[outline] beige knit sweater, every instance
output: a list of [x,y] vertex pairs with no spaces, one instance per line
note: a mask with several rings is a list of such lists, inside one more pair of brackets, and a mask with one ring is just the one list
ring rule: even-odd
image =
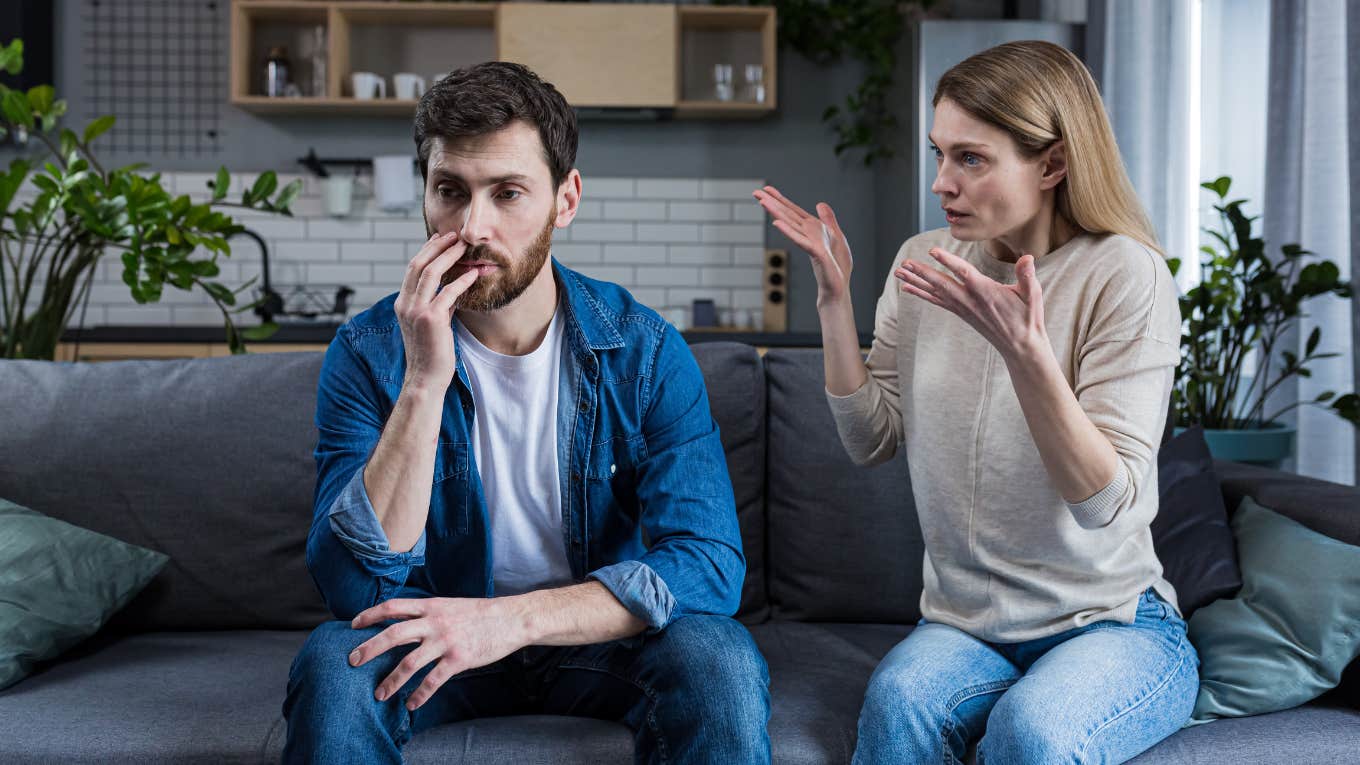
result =
[[[925,541],[923,616],[993,642],[1020,642],[1048,636],[1103,619],[1132,624],[1141,592],[1150,586],[1175,606],[1175,589],[1164,579],[1148,527],[1159,505],[1156,458],[1179,353],[1180,318],[1177,288],[1162,257],[1128,237],[1082,235],[1036,260],[1048,335],[1060,366],[1082,409],[1119,454],[1119,470],[1109,486],[1077,504],[1068,504],[1050,481],[1021,409],[1004,360],[982,336],[954,314],[899,290],[899,281],[890,274],[877,306],[868,382],[848,397],[827,395],[845,448],[858,464],[877,464],[905,445],[916,506]],[[942,269],[927,251],[937,245],[965,259],[997,282],[1014,284],[1014,265],[990,257],[979,243],[957,241],[944,229],[916,235],[903,245],[893,266],[908,258]]]

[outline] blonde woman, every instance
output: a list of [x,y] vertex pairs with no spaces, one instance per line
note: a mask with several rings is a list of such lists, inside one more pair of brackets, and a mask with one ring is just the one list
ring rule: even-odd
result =
[[915,235],[903,245],[877,305],[873,345],[866,361],[860,356],[848,287],[852,261],[849,244],[828,204],[811,215],[769,186],[754,193],[777,227],[812,256],[824,342],[827,395],[845,448],[858,464],[875,464],[905,447],[925,545],[922,621],[884,658],[870,680],[861,712],[855,762],[958,762],[974,741],[984,763],[1123,762],[1181,728],[1192,711],[1198,688],[1198,659],[1153,546],[1149,526],[1158,509],[1156,455],[1178,357],[1180,322],[1176,287],[1125,172],[1096,86],[1081,61],[1060,46],[1031,41],[1002,45],[969,58],[943,75],[937,86],[931,138],[939,168],[932,188],[947,213],[948,228]]

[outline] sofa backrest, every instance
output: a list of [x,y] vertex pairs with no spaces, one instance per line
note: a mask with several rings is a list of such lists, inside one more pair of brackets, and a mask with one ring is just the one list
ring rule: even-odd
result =
[[315,391],[322,353],[296,353],[193,360],[112,362],[95,364],[0,361],[0,496],[48,515],[170,556],[169,564],[109,627],[116,630],[271,628],[307,628],[327,619],[327,612],[304,565],[305,541],[312,505]]
[[767,619],[769,610],[766,589],[766,383],[764,366],[758,352],[749,345],[727,342],[698,343],[690,347],[705,379],[712,414],[719,427],[733,488],[747,568],[738,618],[747,623],[758,623]]
[[842,447],[826,398],[821,349],[770,349],[765,356],[768,404],[767,510],[769,530],[767,556],[769,591],[773,619],[913,623],[919,619],[924,549],[904,453],[900,451],[891,460],[871,468],[855,467]]

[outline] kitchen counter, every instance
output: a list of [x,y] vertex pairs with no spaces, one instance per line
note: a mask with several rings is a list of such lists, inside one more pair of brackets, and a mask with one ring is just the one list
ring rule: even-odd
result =
[[[222,325],[205,325],[201,326],[101,326],[77,331],[72,329],[63,335],[62,342],[70,343],[225,343],[225,332]],[[743,343],[760,347],[821,347],[821,333],[802,332],[710,331],[700,330],[682,332],[687,342],[694,343],[726,341]],[[339,326],[332,323],[302,324],[283,324],[275,335],[265,341],[249,341],[249,344],[285,343],[290,344],[329,344]],[[860,339],[861,347],[868,347],[872,336],[862,332]]]

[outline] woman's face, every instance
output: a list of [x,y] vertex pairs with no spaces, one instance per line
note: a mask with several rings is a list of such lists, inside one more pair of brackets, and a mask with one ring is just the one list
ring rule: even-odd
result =
[[1014,140],[1003,130],[977,119],[948,99],[942,99],[936,108],[930,138],[936,157],[937,175],[930,190],[940,197],[952,235],[958,240],[979,241],[1017,237],[1035,221],[1044,208],[1046,192],[1055,187],[1065,173],[1065,168],[1055,178],[1051,164],[1053,148],[1032,159],[1022,158]]

